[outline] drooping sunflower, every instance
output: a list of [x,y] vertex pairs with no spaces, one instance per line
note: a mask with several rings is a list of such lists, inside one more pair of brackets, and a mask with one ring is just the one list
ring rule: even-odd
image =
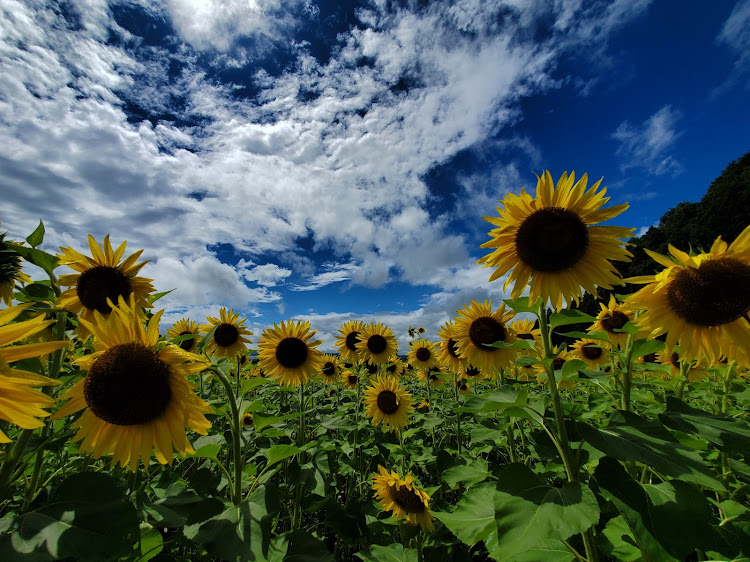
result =
[[[149,260],[137,263],[143,249],[122,260],[127,242],[123,243],[114,251],[109,239],[109,235],[105,236],[102,249],[93,237],[89,234],[88,241],[92,257],[86,256],[69,247],[61,249],[59,265],[67,266],[76,271],[75,274],[61,275],[58,282],[60,286],[71,286],[57,298],[57,305],[78,315],[88,323],[94,322],[96,311],[105,317],[112,311],[109,302],[116,303],[121,295],[127,300],[133,295],[138,309],[151,307],[147,297],[155,290],[150,280],[136,275]],[[86,339],[89,334],[85,323],[80,323],[77,332],[79,338]]]
[[575,183],[575,173],[563,173],[555,186],[550,172],[546,170],[538,180],[535,199],[522,188],[520,195],[508,194],[497,209],[500,217],[483,217],[496,227],[489,232],[491,239],[480,246],[495,250],[479,260],[486,267],[496,267],[489,280],[493,281],[509,272],[504,289],[513,283],[512,298],[519,298],[531,279],[529,299],[532,304],[540,296],[557,310],[562,309],[562,303],[578,302],[584,290],[594,294],[598,285],[609,289],[614,285],[622,285],[623,281],[610,260],[629,261],[632,254],[624,249],[624,242],[618,239],[630,237],[635,229],[611,226],[591,226],[617,216],[629,207],[627,203],[607,208],[602,208],[608,201],[605,188],[597,192],[601,179],[586,191],[588,178],[586,173]]
[[346,388],[351,389],[356,389],[359,384],[359,378],[356,373],[352,371],[347,369],[342,372],[341,377],[342,382]]
[[408,354],[408,360],[414,368],[423,369],[428,369],[433,366],[438,364],[437,348],[437,344],[431,342],[423,338],[420,338],[410,343],[410,350]]
[[592,369],[597,369],[598,366],[608,362],[608,357],[607,350],[603,347],[607,345],[601,341],[585,338],[576,341],[571,347],[571,352],[574,358],[583,360]]
[[258,352],[260,360],[259,366],[266,372],[267,376],[277,378],[277,382],[282,385],[298,386],[307,382],[312,375],[322,367],[324,354],[315,348],[321,344],[322,340],[309,341],[316,334],[317,330],[310,330],[310,323],[306,321],[283,321],[278,325],[264,330],[261,339],[258,343]]
[[322,379],[325,384],[330,384],[334,383],[339,379],[341,372],[341,364],[339,360],[336,356],[327,353],[323,358],[322,366],[319,372]]
[[387,362],[390,357],[398,352],[397,342],[394,334],[389,327],[380,322],[376,322],[365,326],[360,333],[359,341],[356,345],[361,360],[365,360],[372,364],[379,365]]
[[360,334],[364,327],[364,322],[356,320],[348,320],[339,330],[339,335],[335,343],[339,351],[339,355],[342,361],[356,364],[359,359],[357,344],[360,338]]
[[610,341],[614,347],[620,346],[624,346],[629,335],[623,331],[614,331],[620,330],[630,321],[634,320],[634,313],[632,309],[622,304],[618,303],[614,295],[610,295],[609,304],[600,303],[601,310],[597,316],[595,321],[586,331],[591,332],[602,331],[606,333]]
[[167,332],[167,336],[172,339],[182,336],[192,335],[196,337],[183,339],[178,345],[183,351],[193,352],[200,340],[200,328],[198,324],[191,320],[183,318],[177,321]]
[[16,244],[5,239],[6,233],[0,233],[0,300],[9,306],[12,301],[12,297],[16,282],[31,283],[31,279],[21,270],[21,258],[15,249]]
[[[45,425],[38,419],[51,415],[43,409],[53,407],[56,402],[49,396],[31,387],[56,385],[60,382],[29,371],[11,367],[10,363],[30,358],[39,357],[68,346],[70,341],[58,341],[13,345],[40,332],[56,321],[44,319],[44,314],[28,320],[12,323],[16,318],[34,303],[23,303],[0,311],[0,419],[7,421],[25,429],[35,429]],[[0,443],[9,443],[10,439],[0,429]]]
[[486,301],[482,304],[472,300],[470,306],[464,306],[464,309],[457,311],[458,316],[455,320],[455,328],[453,332],[453,336],[458,345],[458,354],[467,362],[479,368],[486,373],[492,373],[495,368],[501,368],[509,366],[516,353],[514,349],[502,349],[488,345],[498,342],[513,343],[517,340],[507,323],[515,314],[512,310],[506,312],[504,303],[493,313],[491,302]]
[[437,354],[441,364],[444,367],[450,372],[457,373],[465,366],[465,362],[458,354],[458,349],[456,340],[452,337],[455,324],[451,321],[442,326],[438,331],[438,335],[441,339],[438,349]]
[[692,256],[669,245],[670,257],[646,250],[651,257],[666,268],[655,276],[646,276],[629,279],[631,283],[647,283],[647,285],[628,298],[628,305],[645,311],[636,321],[652,338],[666,333],[666,349],[670,350],[676,345],[680,345],[681,357],[701,361],[704,356],[714,364],[722,355],[730,359],[743,360],[745,356],[732,353],[731,344],[737,349],[750,350],[750,225],[729,245],[718,237],[708,252]]
[[80,449],[91,453],[98,459],[103,453],[112,454],[112,464],[129,465],[131,472],[136,470],[140,456],[147,465],[153,450],[158,463],[171,465],[174,450],[183,455],[194,452],[186,434],[188,428],[204,436],[212,425],[203,415],[212,411],[211,407],[194,393],[187,376],[205,369],[207,364],[200,356],[187,352],[170,343],[159,342],[158,323],[163,311],[156,312],[145,327],[135,296],[132,292],[127,302],[122,296],[106,317],[98,311],[94,311],[94,322],[81,321],[94,336],[94,352],[77,359],[76,363],[87,372],[86,376],[65,392],[61,399],[69,399],[49,420],[57,419],[84,410],[74,424],[78,431],[74,440],[81,440]]
[[364,392],[365,415],[371,419],[374,426],[383,423],[391,431],[397,431],[405,427],[408,422],[408,416],[413,412],[412,395],[405,388],[400,386],[396,378],[384,376],[379,376]]
[[208,324],[202,325],[199,329],[201,333],[207,334],[216,328],[212,337],[205,347],[205,352],[216,357],[228,357],[232,359],[244,352],[247,348],[246,344],[251,341],[243,336],[253,335],[253,333],[244,326],[245,319],[239,320],[240,316],[231,309],[227,312],[225,308],[220,308],[220,318],[212,317],[207,317]]
[[380,506],[386,511],[391,511],[397,520],[404,519],[413,525],[418,525],[423,529],[434,530],[433,517],[429,508],[429,495],[414,484],[411,471],[404,480],[394,471],[388,472],[384,467],[379,466],[379,473],[373,473],[373,490]]

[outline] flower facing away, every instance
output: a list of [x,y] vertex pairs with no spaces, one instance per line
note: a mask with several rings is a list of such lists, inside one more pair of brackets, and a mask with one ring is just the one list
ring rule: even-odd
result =
[[187,376],[202,371],[208,365],[201,357],[185,351],[170,343],[159,342],[158,323],[163,311],[156,312],[145,327],[135,297],[132,293],[127,303],[122,295],[107,317],[96,310],[94,323],[81,320],[94,336],[94,352],[77,359],[78,365],[87,372],[85,377],[64,393],[61,399],[69,399],[49,420],[57,419],[84,410],[74,424],[78,431],[74,440],[81,440],[80,449],[92,453],[96,459],[105,453],[112,454],[112,464],[129,465],[132,472],[136,470],[140,456],[147,465],[153,450],[158,463],[171,464],[174,450],[183,455],[195,452],[187,438],[186,429],[191,429],[204,436],[212,425],[203,415],[212,411],[210,406],[195,394]]
[[323,356],[323,363],[320,371],[320,375],[326,385],[334,383],[339,379],[341,371],[341,365],[339,359],[333,355],[327,354]]
[[213,335],[205,348],[206,353],[218,357],[228,357],[233,359],[244,352],[247,349],[246,344],[250,343],[250,339],[243,337],[254,334],[244,326],[245,319],[240,320],[239,314],[235,313],[232,308],[227,312],[225,308],[220,308],[220,318],[212,317],[207,317],[208,324],[202,325],[199,329],[201,333],[206,334],[210,333],[215,328]]
[[587,179],[586,173],[575,183],[575,173],[563,173],[555,186],[548,170],[538,180],[535,198],[522,189],[520,195],[508,194],[502,201],[502,207],[497,207],[500,217],[483,217],[496,227],[489,232],[490,240],[480,246],[494,250],[476,262],[495,269],[489,280],[493,281],[510,272],[503,288],[513,285],[512,298],[516,299],[522,294],[531,279],[529,299],[532,304],[541,296],[544,303],[550,301],[555,310],[561,310],[563,302],[578,302],[584,290],[594,294],[597,286],[608,288],[623,284],[618,272],[609,260],[628,261],[632,256],[619,239],[631,236],[635,229],[611,226],[592,226],[617,216],[629,207],[627,203],[607,208],[602,207],[607,203],[606,188],[598,191],[601,179],[586,191]]
[[428,369],[433,366],[438,364],[437,348],[437,344],[429,342],[429,341],[423,338],[419,338],[411,343],[408,355],[408,361],[414,368],[421,369]]
[[[30,358],[39,357],[68,346],[69,341],[58,341],[13,345],[40,332],[56,321],[45,320],[43,315],[27,320],[13,323],[11,322],[34,303],[23,303],[0,311],[0,419],[7,421],[25,429],[35,429],[45,425],[38,418],[46,417],[50,414],[43,409],[53,407],[55,402],[51,397],[31,387],[40,386],[59,385],[58,381],[24,370],[11,367],[10,363]],[[0,429],[0,443],[9,443],[10,439]]]
[[183,336],[195,336],[191,338],[187,337],[178,343],[179,347],[185,351],[192,352],[194,351],[200,339],[198,336],[200,332],[200,328],[198,324],[191,320],[183,318],[177,321],[167,332],[167,336],[172,339]]
[[61,249],[59,265],[66,265],[78,273],[60,276],[58,285],[71,287],[61,294],[57,301],[58,306],[79,315],[86,323],[80,323],[77,333],[82,340],[88,337],[87,323],[92,323],[97,312],[106,317],[111,311],[110,303],[117,303],[120,296],[128,300],[132,294],[139,310],[144,307],[150,307],[148,297],[154,290],[150,280],[136,275],[148,261],[136,262],[144,250],[140,250],[123,260],[126,244],[125,241],[114,251],[107,234],[103,241],[103,249],[90,234],[88,240],[92,257],[85,256],[69,247]]
[[309,341],[316,334],[316,330],[310,330],[310,323],[306,321],[283,321],[278,325],[264,330],[261,339],[258,343],[259,365],[265,372],[268,377],[277,378],[277,382],[282,385],[298,386],[307,382],[314,373],[319,371],[323,364],[324,354],[315,348],[321,344],[322,340]]
[[575,342],[571,347],[573,357],[584,361],[591,369],[595,369],[609,360],[607,351],[604,347],[607,343],[591,339],[584,338]]
[[412,401],[412,395],[402,387],[400,387],[397,379],[393,377],[381,376],[376,379],[374,383],[364,391],[365,415],[371,419],[374,426],[382,423],[392,431],[400,430],[407,425],[409,414],[413,412]]
[[429,495],[414,484],[411,472],[403,479],[394,471],[388,472],[384,467],[379,466],[379,473],[373,473],[373,488],[375,497],[383,510],[392,512],[393,516],[398,520],[404,519],[413,525],[418,525],[423,529],[434,530],[433,517],[429,508]]
[[645,312],[635,322],[653,338],[666,333],[666,349],[670,350],[678,344],[683,358],[699,361],[705,356],[711,364],[716,364],[722,356],[731,360],[744,361],[748,357],[735,351],[750,349],[750,225],[729,245],[718,237],[708,252],[692,256],[670,245],[668,257],[646,250],[651,257],[666,268],[654,276],[646,276],[629,279],[631,283],[648,283],[628,299],[628,304]]
[[339,355],[342,361],[347,362],[356,363],[359,357],[358,355],[357,344],[360,340],[360,334],[364,327],[363,321],[351,320],[343,325],[339,330],[336,345],[339,351]]
[[454,323],[451,321],[442,326],[438,331],[438,335],[441,339],[437,352],[441,365],[449,371],[455,373],[460,372],[465,365],[465,363],[458,354],[458,347],[455,339],[453,339],[453,331],[455,327]]
[[613,347],[624,346],[627,340],[628,336],[627,332],[615,330],[620,330],[630,321],[634,320],[634,313],[630,308],[617,302],[614,295],[610,295],[609,304],[600,303],[601,310],[597,316],[595,321],[587,330],[587,332],[605,332],[613,346]]
[[397,353],[398,348],[395,336],[391,329],[380,322],[375,322],[364,327],[360,333],[359,341],[356,345],[360,359],[374,365],[378,365],[387,363],[390,357]]
[[495,368],[501,368],[509,366],[516,353],[514,349],[504,349],[490,346],[491,343],[502,342],[511,344],[517,340],[507,323],[514,315],[513,311],[506,312],[504,303],[493,313],[491,302],[485,301],[481,304],[475,301],[471,301],[471,305],[457,312],[458,316],[455,320],[454,338],[458,346],[458,354],[468,362],[488,374],[493,373]]
[[12,297],[16,282],[31,283],[31,279],[26,274],[21,271],[21,258],[15,250],[15,244],[5,239],[6,233],[0,233],[0,301],[5,302],[6,305],[10,305],[12,301]]

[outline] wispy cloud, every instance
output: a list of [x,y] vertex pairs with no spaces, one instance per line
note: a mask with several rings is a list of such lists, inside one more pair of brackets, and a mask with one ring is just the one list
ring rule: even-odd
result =
[[621,168],[623,171],[633,168],[642,168],[652,175],[676,175],[682,172],[682,166],[670,153],[676,140],[682,134],[677,128],[677,123],[681,117],[681,113],[667,104],[639,125],[634,126],[628,121],[623,121],[611,135],[619,144],[616,153],[622,160]]
[[714,91],[714,94],[718,94],[734,82],[738,80],[747,79],[746,87],[750,89],[750,0],[740,0],[735,5],[716,39],[717,43],[729,47],[734,53],[736,57],[732,73],[724,84]]

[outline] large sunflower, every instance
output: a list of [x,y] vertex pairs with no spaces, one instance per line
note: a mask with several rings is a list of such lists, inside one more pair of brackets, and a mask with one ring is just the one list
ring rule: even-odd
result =
[[364,322],[357,320],[348,320],[339,330],[339,335],[335,343],[339,351],[339,355],[342,361],[356,364],[359,358],[358,354],[357,345],[359,341],[360,335],[364,327]]
[[438,335],[441,339],[438,349],[437,354],[440,360],[441,365],[451,372],[456,373],[460,372],[465,366],[465,362],[458,354],[457,342],[453,337],[453,331],[455,328],[454,322],[450,321],[442,326],[438,331]]
[[[69,247],[61,249],[59,265],[65,265],[76,271],[75,274],[61,275],[58,282],[60,286],[72,286],[58,297],[57,305],[78,315],[89,323],[94,322],[95,311],[106,317],[111,311],[109,302],[115,303],[121,295],[127,300],[133,295],[137,308],[150,307],[147,296],[155,290],[150,279],[135,276],[148,261],[137,263],[143,249],[122,260],[127,242],[123,243],[114,251],[108,235],[104,237],[103,250],[90,234],[88,240],[92,257],[85,256]],[[81,339],[87,338],[89,334],[85,323],[80,323],[77,332]]]
[[458,316],[455,320],[454,338],[458,345],[458,355],[487,374],[491,374],[494,368],[501,368],[509,366],[511,361],[515,356],[515,350],[492,347],[488,345],[498,342],[513,343],[517,340],[507,322],[515,315],[513,311],[506,312],[504,303],[493,313],[491,302],[486,301],[482,304],[472,300],[470,306],[466,306],[461,310],[457,311]]
[[[43,315],[24,321],[11,323],[24,311],[34,303],[27,303],[9,307],[0,312],[0,419],[7,421],[25,429],[34,429],[45,425],[37,418],[46,417],[50,413],[42,409],[54,406],[55,401],[49,396],[30,387],[61,384],[57,381],[26,370],[12,368],[9,363],[35,357],[40,357],[69,345],[69,341],[59,341],[13,345],[40,332],[55,322],[54,320],[45,320]],[[0,429],[0,443],[7,443],[11,440]]]
[[359,341],[356,345],[361,360],[365,360],[374,365],[379,365],[388,362],[390,357],[397,353],[398,348],[395,336],[390,328],[380,322],[375,322],[364,327],[360,332]]
[[437,344],[430,342],[422,337],[410,343],[410,350],[408,354],[408,361],[414,368],[421,369],[427,369],[439,363],[437,352]]
[[182,336],[192,335],[195,337],[184,339],[178,344],[180,348],[187,352],[193,352],[201,338],[197,337],[200,333],[200,328],[198,324],[191,320],[183,318],[177,321],[167,332],[167,336],[172,339]]
[[393,377],[381,376],[376,379],[374,383],[364,391],[364,403],[367,407],[365,415],[372,419],[372,425],[378,425],[382,423],[392,431],[400,430],[408,424],[408,416],[413,412],[412,401],[412,395],[404,388],[399,386],[398,380]]
[[626,323],[634,319],[634,314],[631,309],[618,303],[613,294],[611,295],[608,304],[600,303],[601,310],[597,316],[595,322],[588,328],[588,332],[602,331],[607,333],[608,338],[614,347],[623,346],[627,340],[628,334],[623,331],[614,331],[621,330]]
[[733,353],[733,349],[750,349],[750,225],[729,245],[718,237],[708,252],[692,256],[669,245],[669,257],[645,250],[653,259],[666,268],[656,275],[633,278],[628,282],[649,283],[628,299],[628,304],[644,311],[635,322],[653,337],[666,333],[667,351],[679,344],[682,358],[701,361],[704,356],[712,363],[716,363],[722,355],[731,360],[743,360],[743,354]]
[[62,399],[69,399],[49,420],[57,419],[84,410],[74,424],[78,431],[74,440],[83,440],[79,449],[92,453],[96,459],[105,453],[112,453],[112,464],[128,465],[135,472],[140,456],[147,465],[153,449],[157,462],[171,465],[174,450],[183,455],[195,452],[185,435],[188,428],[204,436],[211,425],[203,415],[212,411],[210,406],[195,394],[187,376],[205,369],[206,364],[201,357],[184,351],[171,343],[159,341],[158,323],[163,311],[156,312],[145,327],[135,295],[131,294],[127,303],[121,295],[117,307],[112,307],[107,317],[95,310],[93,323],[80,320],[94,336],[94,352],[77,360],[78,365],[87,372],[86,376],[63,394]]
[[628,261],[631,256],[619,239],[631,236],[635,229],[611,226],[590,226],[614,218],[629,207],[627,203],[604,209],[606,188],[597,192],[601,179],[586,192],[587,174],[575,183],[575,173],[563,173],[556,186],[548,170],[538,179],[536,197],[532,198],[523,188],[520,195],[508,194],[502,201],[503,207],[497,207],[500,217],[483,217],[497,227],[488,233],[492,239],[481,246],[495,250],[477,261],[495,269],[490,278],[490,282],[510,272],[503,288],[513,284],[512,299],[520,297],[531,278],[529,298],[532,303],[540,296],[557,310],[561,310],[563,302],[579,301],[584,290],[594,294],[598,285],[607,288],[624,283],[610,260]]
[[203,325],[199,327],[200,332],[206,334],[216,328],[211,339],[205,347],[205,352],[216,357],[228,357],[234,359],[238,355],[242,354],[247,348],[245,345],[251,341],[243,336],[254,334],[244,326],[245,319],[240,320],[239,314],[230,309],[227,313],[226,308],[220,308],[220,318],[212,317],[207,317],[208,324]]
[[323,340],[309,341],[315,334],[317,330],[310,331],[310,323],[306,321],[286,322],[282,321],[279,325],[264,330],[261,339],[258,343],[260,366],[269,377],[277,378],[279,384],[297,386],[306,382],[323,364],[324,354],[315,348],[322,343]]
[[387,511],[391,511],[397,520],[406,519],[411,525],[418,525],[423,529],[434,530],[433,517],[429,508],[429,495],[414,484],[411,472],[403,479],[394,471],[388,472],[384,467],[379,466],[379,473],[373,473],[373,490],[380,506]]
[[5,239],[6,233],[0,233],[0,301],[4,301],[6,305],[11,305],[12,297],[16,282],[31,283],[31,279],[26,274],[21,271],[21,258],[15,249],[16,244]]

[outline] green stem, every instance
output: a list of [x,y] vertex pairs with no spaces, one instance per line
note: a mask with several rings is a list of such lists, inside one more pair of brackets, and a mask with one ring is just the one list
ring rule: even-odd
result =
[[513,427],[514,423],[510,419],[506,417],[507,423],[506,434],[511,461],[514,463],[518,461],[518,458],[516,452],[515,441]]
[[632,333],[629,333],[627,339],[625,355],[625,365],[621,365],[623,372],[623,385],[622,402],[621,406],[623,410],[630,412],[631,410],[631,398],[632,370],[633,368],[632,359],[634,348],[634,337]]
[[685,386],[688,381],[689,372],[692,364],[688,361],[680,361],[680,379],[675,395],[678,400],[683,400]]
[[242,465],[241,434],[241,422],[237,402],[235,398],[231,382],[221,370],[215,367],[210,367],[210,370],[214,373],[224,386],[230,407],[231,413],[230,427],[232,434],[233,442],[234,479],[233,486],[231,478],[229,479],[232,492],[232,498],[235,505],[240,505],[242,498]]

